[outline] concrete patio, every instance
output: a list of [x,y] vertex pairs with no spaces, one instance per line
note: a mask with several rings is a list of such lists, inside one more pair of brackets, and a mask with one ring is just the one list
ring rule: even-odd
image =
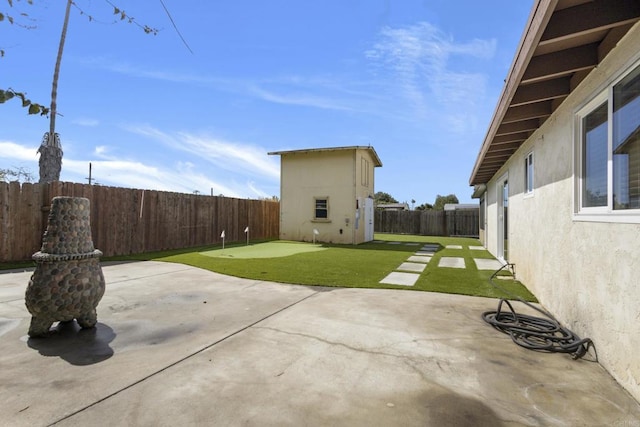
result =
[[199,425],[498,426],[640,426],[640,406],[598,364],[584,359],[575,361],[566,355],[538,353],[519,348],[509,338],[482,322],[481,312],[495,309],[498,300],[414,291],[305,287],[234,278],[178,264],[152,262],[104,265],[107,291],[98,308],[98,328],[79,332],[76,322],[59,326],[57,332],[45,339],[28,339],[26,334],[30,317],[24,306],[24,293],[31,272],[0,272],[0,410],[3,426]]

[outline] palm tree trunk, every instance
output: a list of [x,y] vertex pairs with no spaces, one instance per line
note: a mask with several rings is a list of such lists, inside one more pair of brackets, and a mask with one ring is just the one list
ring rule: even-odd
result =
[[40,171],[40,183],[54,182],[59,180],[62,163],[62,150],[59,138],[55,131],[55,124],[57,112],[57,92],[59,73],[65,42],[72,0],[67,0],[65,15],[54,72],[52,84],[50,115],[50,127],[49,132],[44,135],[43,140],[39,149],[40,157],[39,163]]

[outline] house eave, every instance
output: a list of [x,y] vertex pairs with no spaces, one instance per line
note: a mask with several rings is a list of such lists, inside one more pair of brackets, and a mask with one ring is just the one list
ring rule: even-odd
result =
[[580,83],[609,53],[629,30],[634,25],[640,20],[640,3],[636,0],[537,0],[534,4],[486,134],[473,168],[469,182],[471,186],[487,184],[517,150],[553,113]]

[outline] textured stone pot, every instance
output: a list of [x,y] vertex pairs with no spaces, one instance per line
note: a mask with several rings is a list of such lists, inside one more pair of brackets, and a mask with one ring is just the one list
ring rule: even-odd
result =
[[47,228],[40,251],[35,253],[32,258],[38,265],[28,284],[25,297],[26,306],[32,317],[28,334],[32,337],[45,336],[55,321],[71,321],[75,319],[82,328],[93,328],[97,322],[96,308],[105,291],[105,281],[99,261],[102,252],[94,248],[91,235],[90,222],[90,204],[88,199],[76,197],[55,197],[52,202]]

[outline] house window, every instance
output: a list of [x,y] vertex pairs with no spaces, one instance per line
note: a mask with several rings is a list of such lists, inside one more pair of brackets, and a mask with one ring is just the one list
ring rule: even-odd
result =
[[328,213],[328,197],[324,197],[320,198],[318,197],[314,199],[315,205],[314,215],[314,219],[319,220],[326,220],[329,218]]
[[582,138],[581,145],[582,159],[581,163],[582,169],[581,177],[582,181],[582,207],[585,208],[607,206],[608,194],[607,171],[608,156],[607,152],[608,146],[608,139],[607,135],[608,125],[608,102],[605,101],[582,119]]
[[613,120],[612,139],[613,161],[613,209],[619,210],[634,209],[640,209],[640,65],[613,87],[613,106],[612,110]]
[[534,165],[533,152],[530,152],[525,158],[525,194],[532,194],[534,187]]
[[578,189],[579,204],[578,209],[579,214],[640,214],[640,64],[592,101],[578,113],[579,127]]

